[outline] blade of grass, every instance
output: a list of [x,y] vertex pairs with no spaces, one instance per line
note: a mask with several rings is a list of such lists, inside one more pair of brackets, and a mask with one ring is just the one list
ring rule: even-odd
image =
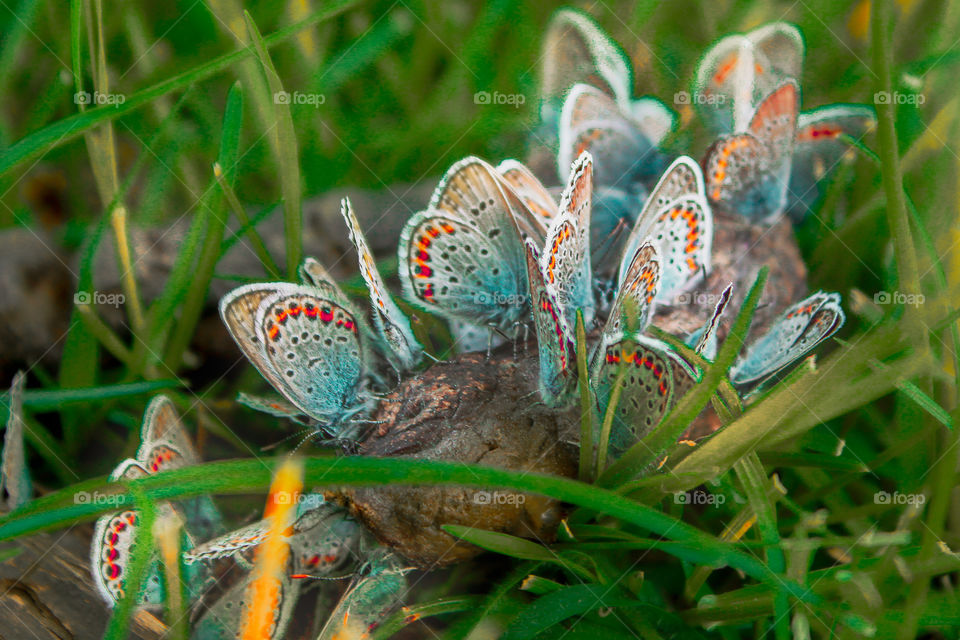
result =
[[241,229],[245,231],[249,240],[266,272],[273,278],[281,278],[280,270],[272,258],[263,240],[250,221],[244,208],[238,199],[233,189],[223,176],[223,171],[219,164],[215,164],[213,169],[215,177],[229,205],[241,223]]
[[[786,570],[786,559],[780,546],[780,538],[777,523],[775,503],[768,497],[768,479],[755,450],[738,460],[734,468],[756,516],[758,532],[765,547],[768,566],[774,571],[783,574]],[[774,632],[776,640],[787,640],[790,636],[789,603],[785,593],[779,592],[774,600]]]
[[[170,371],[176,371],[180,366],[204,307],[210,283],[218,260],[225,230],[225,201],[214,177],[210,186],[205,192],[199,213],[205,220],[205,235],[198,262],[187,287],[179,321],[175,327],[164,351],[164,362]],[[225,168],[224,180],[229,183],[235,178],[237,153],[242,122],[243,102],[240,86],[236,83],[228,93],[222,130],[220,150],[217,163]]]
[[269,124],[268,135],[274,139],[279,155],[278,159],[285,217],[286,261],[288,279],[295,280],[302,257],[302,233],[301,180],[297,140],[290,111],[289,100],[278,99],[285,93],[279,76],[269,55],[263,39],[250,14],[245,11],[244,16],[250,37],[266,78],[270,93],[273,98],[273,121]]
[[[254,55],[253,50],[241,49],[221,56],[178,75],[127,96],[123,105],[104,105],[60,120],[32,133],[0,152],[0,175],[4,175],[15,166],[47,152],[51,149],[75,138],[101,123],[116,119],[149,103],[158,97],[201,81],[222,71],[239,61]],[[286,41],[299,32],[341,14],[355,4],[357,0],[343,0],[332,4],[314,13],[310,18],[278,30],[264,39],[264,44],[268,49]]]
[[386,640],[413,622],[426,618],[445,614],[476,610],[481,601],[481,597],[468,595],[447,598],[403,608],[395,613],[373,632],[372,640]]
[[129,485],[128,492],[133,497],[138,513],[138,520],[136,534],[136,542],[133,547],[130,562],[125,571],[125,588],[124,595],[114,606],[104,636],[104,640],[122,640],[127,637],[131,619],[136,607],[143,579],[150,565],[153,554],[153,538],[152,531],[156,515],[156,505],[141,489]]
[[283,200],[277,200],[265,206],[244,224],[227,238],[223,242],[221,248],[221,255],[226,254],[243,236],[248,234],[251,229],[255,229],[261,223],[270,218],[281,204]]
[[678,402],[657,428],[632,447],[600,477],[600,484],[607,487],[619,485],[633,478],[651,465],[676,442],[682,433],[706,405],[717,388],[723,380],[741,349],[749,328],[753,312],[758,303],[767,278],[768,268],[764,266],[759,272],[727,337],[719,350],[716,361],[706,369],[699,383]]
[[[105,400],[151,393],[165,389],[175,388],[183,385],[182,381],[171,379],[116,384],[92,387],[74,388],[64,388],[52,390],[26,390],[24,394],[24,406],[36,412],[52,411],[78,403],[96,402],[101,403]],[[0,403],[9,403],[9,393],[5,392],[0,395]]]
[[587,369],[586,342],[586,335],[582,312],[579,308],[576,317],[576,348],[581,415],[581,427],[578,477],[582,481],[586,482],[593,478],[592,462],[593,458],[593,428],[592,411]]
[[528,540],[507,534],[458,525],[442,525],[443,530],[450,535],[490,551],[518,559],[554,564],[577,575],[580,579],[593,581],[597,578],[588,569],[557,554],[544,546]]
[[[305,458],[305,483],[330,486],[441,485],[453,484],[479,488],[504,487],[546,496],[594,510],[635,525],[679,544],[664,550],[688,558],[694,549],[700,561],[735,568],[777,590],[785,590],[793,597],[805,602],[816,603],[818,598],[801,587],[772,572],[764,562],[654,508],[625,498],[607,490],[570,479],[538,473],[508,470],[471,464],[393,458],[339,457]],[[215,461],[130,481],[130,486],[140,487],[151,500],[173,500],[205,494],[238,494],[265,491],[270,481],[270,468],[278,459]],[[132,500],[127,493],[117,493],[118,484],[82,483],[34,500],[23,507],[0,518],[0,541],[77,522],[131,504]],[[76,504],[74,498],[79,486],[112,495],[110,504]]]
[[[876,106],[877,118],[877,129],[881,163],[881,176],[887,203],[887,218],[896,258],[900,288],[912,294],[921,294],[919,268],[908,217],[903,187],[903,177],[900,165],[895,120],[895,100],[880,100]],[[894,95],[892,86],[893,50],[890,40],[892,7],[892,0],[873,0],[871,14],[871,38],[872,64],[876,79],[875,91],[879,94]],[[908,324],[915,348],[923,352],[929,348],[929,337],[918,311],[912,311],[908,308],[905,315],[911,320]]]

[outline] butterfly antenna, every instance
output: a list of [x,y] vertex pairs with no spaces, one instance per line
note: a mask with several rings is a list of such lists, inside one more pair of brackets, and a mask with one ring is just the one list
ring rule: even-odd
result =
[[291,574],[288,576],[292,579],[301,580],[324,580],[333,581],[353,578],[355,574],[347,574],[339,576],[320,576],[308,574]]
[[303,435],[305,433],[309,433],[315,430],[311,427],[305,427],[273,443],[262,446],[260,450],[263,452],[270,451],[276,448],[282,444]]

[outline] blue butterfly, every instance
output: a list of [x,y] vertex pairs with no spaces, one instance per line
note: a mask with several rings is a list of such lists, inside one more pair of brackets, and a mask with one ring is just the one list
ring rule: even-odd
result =
[[318,262],[309,258],[301,268],[302,284],[278,283],[259,283],[242,286],[228,293],[220,302],[220,315],[231,336],[244,354],[273,387],[302,412],[317,421],[324,431],[338,437],[347,435],[352,418],[365,408],[365,400],[361,399],[367,371],[366,343],[370,335],[350,302]]
[[[527,320],[529,313],[528,288],[523,256],[523,237],[544,238],[551,203],[544,188],[527,180],[523,170],[509,164],[499,171],[479,158],[469,157],[456,163],[446,174],[435,191],[428,208],[412,216],[402,231],[398,251],[398,269],[404,296],[413,306],[442,316],[459,327],[471,325],[502,332],[514,332]],[[523,179],[525,189],[519,193],[510,185]]]
[[360,272],[369,290],[372,305],[374,322],[383,340],[389,348],[392,355],[399,363],[399,370],[409,370],[416,366],[423,358],[423,349],[413,333],[410,322],[390,296],[376,266],[374,259],[348,199],[344,198],[341,203],[341,213],[347,223],[349,235],[358,253]]
[[[709,49],[698,65],[693,86],[692,101],[713,131],[721,135],[756,133],[752,122],[763,101],[786,82],[801,79],[805,47],[801,33],[795,26],[784,22],[773,22],[745,34],[733,34],[722,39]],[[867,105],[829,105],[812,111],[799,113],[793,129],[789,166],[781,169],[776,192],[759,201],[747,199],[734,209],[754,219],[772,219],[786,210],[796,222],[800,220],[820,196],[819,183],[833,168],[850,155],[851,146],[839,138],[843,134],[859,139],[875,127],[875,111]],[[742,148],[737,155],[748,154],[748,148]]]
[[840,296],[836,293],[817,292],[790,307],[775,320],[765,334],[754,340],[730,370],[730,379],[735,385],[746,387],[757,385],[803,356],[832,335],[844,324],[845,316],[840,304]]

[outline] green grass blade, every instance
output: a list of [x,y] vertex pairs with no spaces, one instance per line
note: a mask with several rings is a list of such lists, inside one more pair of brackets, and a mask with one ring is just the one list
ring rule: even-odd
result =
[[[226,223],[225,200],[215,178],[211,178],[210,186],[205,193],[199,214],[205,219],[205,234],[197,266],[190,276],[179,321],[176,325],[164,352],[164,361],[170,371],[176,371],[179,367],[204,308],[210,283],[219,259]],[[243,108],[242,92],[238,83],[234,85],[228,94],[222,129],[220,150],[217,162],[224,170],[224,180],[231,183],[235,176]]]
[[[628,499],[604,489],[562,477],[458,463],[392,458],[358,457],[309,458],[305,460],[305,483],[330,486],[429,485],[459,485],[479,488],[504,487],[527,493],[535,493],[587,508],[630,523],[682,545],[665,549],[688,558],[692,549],[696,549],[699,558],[717,566],[731,566],[778,590],[786,590],[791,596],[807,602],[816,602],[817,598],[799,586],[774,573],[760,560],[656,509]],[[205,494],[239,494],[266,491],[274,458],[206,463],[132,481],[130,485],[142,488],[148,498],[156,501],[177,499]],[[80,486],[108,494],[116,493],[117,485],[92,482],[66,488],[37,499],[0,519],[0,541],[77,522],[132,503],[125,493],[116,494],[112,507],[99,504],[75,504],[74,495]]]
[[[76,388],[64,388],[52,390],[27,390],[24,394],[24,406],[29,408],[35,412],[52,411],[62,407],[79,403],[100,402],[110,399],[153,393],[161,390],[174,388],[182,386],[183,382],[173,379],[158,380]],[[9,403],[9,392],[5,392],[0,395],[0,403]]]
[[[152,86],[129,95],[122,105],[104,105],[60,120],[32,133],[0,152],[0,175],[4,175],[15,166],[32,159],[83,134],[101,123],[111,121],[133,111],[174,90],[185,88],[223,71],[235,63],[254,55],[252,50],[243,49],[221,56]],[[278,30],[264,39],[264,45],[268,48],[278,45],[303,30],[341,14],[355,4],[355,0],[343,0],[332,4],[297,23]]]
[[290,280],[295,280],[302,257],[302,234],[301,179],[297,139],[290,110],[289,97],[286,101],[278,98],[283,95],[290,96],[285,91],[259,31],[249,13],[245,11],[244,16],[249,34],[264,72],[273,104],[273,118],[266,133],[273,138],[279,155],[278,159],[281,189],[284,209],[287,275]]
[[651,465],[673,445],[687,427],[707,404],[716,389],[720,385],[741,349],[749,328],[753,312],[759,301],[767,277],[768,267],[763,267],[759,272],[727,337],[719,351],[715,363],[707,368],[701,381],[679,401],[657,428],[632,447],[600,477],[600,483],[604,486],[616,486],[633,478]]
[[587,353],[586,335],[582,312],[578,308],[576,319],[576,351],[578,371],[578,381],[580,398],[581,418],[580,446],[579,451],[579,469],[578,476],[580,480],[586,482],[593,478],[592,462],[594,458],[593,443],[593,419],[587,367]]
[[126,569],[125,586],[125,595],[114,607],[103,640],[122,640],[127,637],[131,619],[137,606],[138,596],[143,579],[151,563],[153,556],[153,539],[152,530],[156,515],[155,503],[138,488],[132,486],[128,489],[135,502],[138,513],[138,524],[136,532],[136,541],[131,555],[130,564]]

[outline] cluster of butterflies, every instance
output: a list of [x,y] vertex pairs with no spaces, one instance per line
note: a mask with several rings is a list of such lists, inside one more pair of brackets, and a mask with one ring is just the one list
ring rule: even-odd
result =
[[[720,40],[701,60],[694,85],[697,106],[718,137],[700,164],[686,155],[672,160],[659,147],[676,126],[676,114],[655,97],[632,98],[632,69],[621,49],[585,14],[565,8],[553,16],[544,40],[540,138],[551,143],[562,188],[546,188],[524,164],[511,159],[494,166],[474,156],[458,161],[445,174],[426,209],[411,216],[400,236],[398,270],[406,305],[446,319],[460,351],[489,350],[494,342],[519,339],[532,325],[538,342],[540,401],[558,409],[572,403],[577,382],[575,332],[580,320],[593,341],[587,371],[596,411],[605,413],[615,384],[622,385],[610,447],[621,452],[654,428],[703,373],[671,346],[644,333],[658,305],[670,305],[710,273],[715,210],[761,222],[806,209],[818,196],[819,182],[849,149],[842,136],[859,137],[873,126],[872,110],[859,105],[835,105],[800,114],[798,84],[803,56],[803,41],[795,27],[780,22]],[[243,285],[221,299],[220,315],[239,348],[283,398],[243,398],[252,407],[305,422],[332,439],[355,440],[376,398],[381,358],[399,372],[415,371],[428,356],[409,318],[389,293],[347,198],[341,208],[369,293],[372,323],[315,259],[302,264],[299,283],[275,282]],[[366,557],[357,578],[330,618],[321,640],[347,629],[362,637],[398,602],[405,584],[403,563],[384,549],[372,549],[358,525],[316,493],[302,503],[288,537],[292,552],[288,576],[331,576],[344,571],[358,554]],[[788,308],[737,360],[730,372],[730,380],[744,393],[759,386],[833,334],[845,321],[838,294],[818,292]],[[186,592],[193,598],[209,592],[218,562],[228,559],[245,571],[268,528],[263,521],[225,535],[211,500],[202,498],[160,507],[161,516],[182,518]],[[113,479],[135,478],[198,461],[169,400],[158,398],[146,410],[140,451],[115,469]],[[105,516],[97,524],[91,558],[98,588],[110,603],[123,594],[127,561],[135,544],[138,514],[132,509]],[[231,637],[247,604],[249,578],[243,578],[197,615],[194,638]],[[707,361],[715,358],[718,328],[732,291],[728,286],[705,325],[683,340]],[[281,637],[302,583],[293,577],[281,584],[272,637]],[[163,602],[164,574],[155,563],[138,598],[148,607]],[[630,232],[611,243],[619,228]]]
[[[772,220],[815,196],[817,182],[849,149],[841,137],[869,128],[873,115],[867,107],[835,106],[800,115],[797,82],[803,57],[803,40],[793,25],[776,23],[721,40],[702,58],[694,88],[707,121],[721,134],[700,163],[685,155],[670,162],[658,146],[675,126],[676,115],[656,98],[631,99],[632,70],[621,49],[585,14],[565,8],[554,15],[545,38],[540,132],[555,142],[562,189],[547,189],[523,163],[511,159],[494,166],[475,156],[458,161],[444,174],[426,209],[413,215],[402,230],[398,250],[398,273],[406,303],[446,319],[460,351],[482,350],[535,327],[539,352],[541,401],[554,408],[570,404],[577,378],[574,338],[578,312],[588,333],[601,326],[589,359],[589,377],[597,411],[605,413],[612,381],[626,370],[613,440],[621,449],[650,431],[702,373],[665,343],[643,335],[657,305],[670,305],[710,272],[715,210],[741,214],[753,221]],[[221,301],[221,316],[240,349],[286,399],[256,404],[276,413],[305,414],[331,437],[347,439],[356,434],[372,397],[367,384],[376,378],[376,351],[400,371],[413,370],[427,357],[408,317],[388,293],[348,199],[342,201],[342,211],[371,298],[372,328],[319,264],[309,259],[301,271],[301,284],[259,283],[236,288]],[[730,379],[744,391],[755,387],[834,333],[844,321],[838,295],[819,292],[789,308],[734,364]],[[729,290],[703,327],[685,340],[708,360],[715,356],[716,334]],[[617,228],[631,231],[612,243]]]
[[[323,582],[308,578],[354,578],[320,633],[318,640],[346,637],[363,637],[400,603],[406,587],[406,566],[393,554],[375,546],[364,529],[343,510],[325,501],[321,492],[298,495],[293,522],[285,536],[290,551],[288,563],[274,587],[277,595],[269,637],[282,638],[302,590]],[[254,598],[253,567],[258,547],[267,540],[271,524],[266,518],[225,534],[218,508],[209,497],[204,496],[176,503],[159,503],[155,517],[181,521],[181,585],[174,585],[188,598],[192,640],[222,640],[235,637],[243,616]],[[141,432],[141,444],[134,458],[126,459],[117,466],[110,477],[113,481],[130,480],[199,463],[199,457],[170,399],[159,395],[147,406]],[[132,507],[103,516],[96,522],[91,548],[91,565],[95,586],[110,607],[125,595],[131,558],[138,541],[139,511]],[[141,606],[159,611],[168,600],[167,574],[154,556],[136,598]]]

